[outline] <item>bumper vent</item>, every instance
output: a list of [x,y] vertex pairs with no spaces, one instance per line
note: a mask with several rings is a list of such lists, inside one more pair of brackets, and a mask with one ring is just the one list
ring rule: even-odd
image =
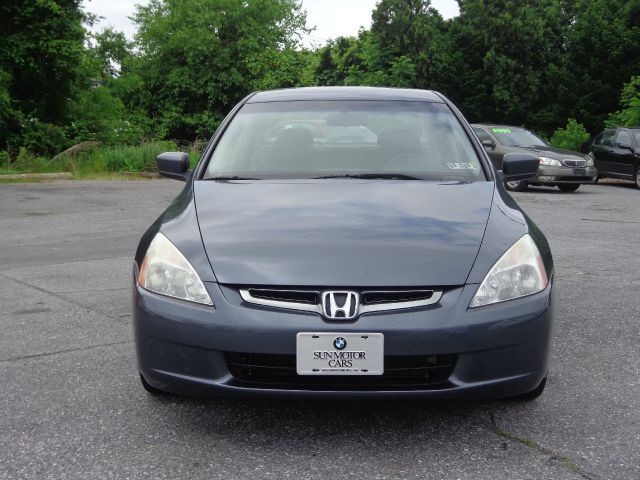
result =
[[249,353],[224,352],[228,368],[239,386],[251,388],[262,388],[292,390],[296,389],[311,390],[351,390],[440,389],[450,387],[448,380],[455,366],[457,355],[430,355],[386,356],[384,360],[384,374],[380,376],[320,376],[298,375],[296,371],[296,355],[257,354]]

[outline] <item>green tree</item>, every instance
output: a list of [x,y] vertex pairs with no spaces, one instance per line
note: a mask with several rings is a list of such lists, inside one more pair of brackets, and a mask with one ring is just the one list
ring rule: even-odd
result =
[[371,81],[366,77],[369,70],[367,48],[369,35],[369,31],[361,31],[358,37],[339,37],[330,41],[318,51],[318,61],[315,72],[316,84],[321,85],[372,85]]
[[[0,69],[3,73],[4,95],[9,95],[11,108],[2,110],[3,137],[1,143],[8,144],[8,150],[16,150],[25,137],[37,142],[38,138],[59,139],[64,143],[64,135],[60,127],[67,119],[70,95],[78,75],[78,67],[83,51],[84,30],[81,23],[87,19],[81,9],[79,0],[15,0],[0,4]],[[35,149],[54,150],[63,146],[50,144],[41,146],[33,145]]]
[[142,108],[152,118],[156,135],[180,139],[190,139],[210,135],[232,106],[245,95],[262,85],[275,86],[293,86],[299,84],[298,73],[304,70],[304,60],[297,64],[295,48],[299,45],[296,34],[304,30],[306,21],[299,2],[294,0],[179,0],[152,0],[146,5],[138,7],[133,19],[139,28],[134,42],[138,50],[134,60],[124,65],[129,69],[122,76],[132,75],[141,90],[129,92],[127,107]]
[[622,109],[610,115],[606,122],[606,126],[612,128],[621,126],[640,127],[640,76],[634,76],[629,83],[625,84],[620,95],[620,105]]
[[99,63],[101,75],[103,79],[111,79],[119,76],[124,65],[125,67],[131,55],[132,45],[127,39],[123,32],[118,32],[111,28],[107,28],[96,34],[91,34],[90,51]]
[[547,132],[557,126],[558,118],[565,118],[557,109],[559,71],[564,51],[564,36],[567,23],[567,14],[562,3],[556,0],[497,0],[493,1],[477,0],[460,0],[460,15],[451,22],[450,28],[452,60],[458,75],[448,75],[451,83],[442,89],[461,105],[464,112],[474,121],[491,121],[525,125]]
[[371,75],[375,78],[375,71],[384,72],[384,83],[390,86],[435,89],[442,89],[442,84],[438,72],[443,61],[447,61],[447,56],[442,54],[446,41],[445,34],[447,24],[437,10],[433,8],[429,0],[381,0],[372,13],[372,23],[370,35],[368,39],[367,62]]
[[576,0],[573,5],[571,24],[567,30],[566,43],[567,54],[564,60],[564,86],[563,95],[549,99],[563,105],[565,111],[584,123],[587,129],[593,133],[600,130],[609,113],[616,110],[620,90],[629,79],[640,72],[640,4],[637,0],[623,0],[614,2],[607,0]]

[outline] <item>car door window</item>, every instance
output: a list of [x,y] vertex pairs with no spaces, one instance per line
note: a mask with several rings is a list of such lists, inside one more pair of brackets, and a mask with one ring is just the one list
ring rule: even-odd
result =
[[481,142],[485,141],[489,141],[493,142],[493,140],[489,134],[484,130],[481,128],[476,128],[478,127],[472,129],[474,130],[474,131],[478,137]]
[[600,146],[609,147],[613,146],[613,139],[615,132],[614,128],[609,130],[607,130],[600,135],[596,140],[595,144]]
[[629,132],[625,130],[620,130],[617,135],[615,140],[615,144],[616,146],[625,147],[631,147],[632,143],[631,138],[631,136]]

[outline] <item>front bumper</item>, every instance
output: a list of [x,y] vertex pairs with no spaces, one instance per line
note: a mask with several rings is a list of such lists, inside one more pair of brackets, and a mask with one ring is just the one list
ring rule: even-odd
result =
[[[135,285],[133,290],[134,324],[139,370],[149,384],[161,390],[188,395],[241,394],[302,396],[403,396],[445,398],[491,398],[517,395],[533,390],[547,374],[552,319],[551,282],[546,290],[528,297],[474,309],[467,308],[478,285],[470,285],[446,290],[438,304],[413,310],[364,314],[351,323],[329,322],[316,314],[256,306],[244,303],[236,289],[213,283],[205,283],[216,308],[175,300],[151,293]],[[418,355],[455,355],[457,360],[447,380],[432,387],[363,389],[347,384],[337,388],[303,388],[248,384],[233,376],[225,359],[229,352],[247,352],[255,354],[295,355],[297,332],[379,332],[384,334],[385,356]]]
[[533,185],[552,185],[577,183],[584,184],[596,183],[598,173],[595,167],[576,168],[540,165],[538,170],[538,174],[536,178],[532,179],[529,183]]

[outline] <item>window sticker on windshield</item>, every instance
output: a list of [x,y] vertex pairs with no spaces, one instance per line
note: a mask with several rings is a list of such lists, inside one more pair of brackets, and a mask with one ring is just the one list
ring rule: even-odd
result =
[[492,132],[497,133],[511,133],[511,130],[506,128],[494,128],[493,127]]
[[454,163],[448,162],[447,165],[449,169],[456,170],[465,170],[469,169],[471,170],[475,169],[474,165],[472,163],[462,162],[458,162]]

